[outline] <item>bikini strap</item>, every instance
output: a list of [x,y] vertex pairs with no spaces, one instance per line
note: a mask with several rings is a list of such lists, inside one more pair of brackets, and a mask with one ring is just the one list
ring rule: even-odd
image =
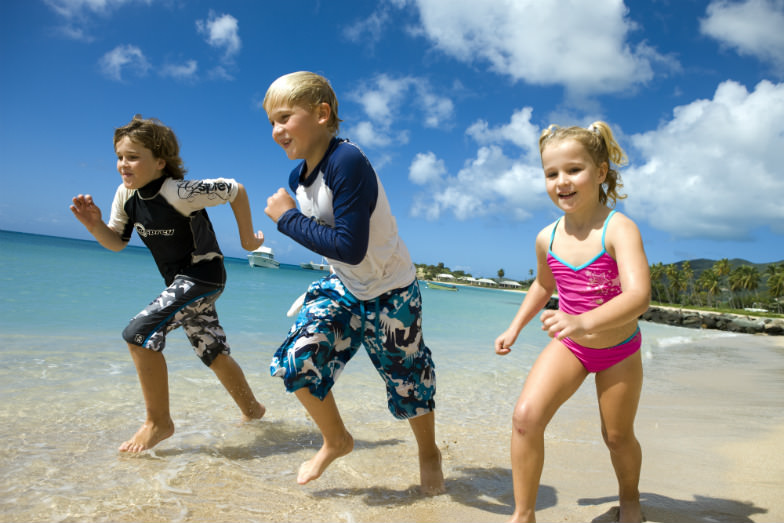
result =
[[554,239],[555,232],[558,224],[559,224],[561,218],[559,217],[556,221],[553,227],[553,229],[551,233],[551,238],[549,246],[549,250],[552,251],[552,247]]
[[611,217],[617,212],[613,209],[608,215],[604,223],[603,231],[602,236],[602,247],[606,252],[605,239],[605,238],[607,227]]

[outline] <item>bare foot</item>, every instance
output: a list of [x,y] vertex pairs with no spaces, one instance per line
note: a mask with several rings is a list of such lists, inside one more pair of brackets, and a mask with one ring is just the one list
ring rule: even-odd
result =
[[618,521],[622,523],[637,523],[645,521],[641,511],[639,500],[625,502],[621,500],[618,515]]
[[247,414],[243,412],[242,419],[245,422],[261,419],[264,415],[266,411],[266,407],[257,401],[255,403]]
[[157,425],[148,420],[141,427],[132,438],[122,444],[118,450],[124,452],[138,453],[152,448],[161,441],[173,435],[174,431],[174,423],[170,420],[166,425]]
[[436,496],[445,492],[445,487],[441,461],[441,454],[439,450],[433,459],[426,459],[420,458],[420,489],[422,494],[426,496]]
[[297,481],[301,486],[319,477],[324,471],[334,460],[351,452],[354,444],[353,437],[346,431],[346,436],[339,445],[333,446],[329,446],[325,442],[315,456],[301,465],[298,472]]

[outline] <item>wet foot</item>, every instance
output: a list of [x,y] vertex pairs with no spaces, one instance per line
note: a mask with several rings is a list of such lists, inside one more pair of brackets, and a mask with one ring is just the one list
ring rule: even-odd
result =
[[301,465],[298,474],[297,481],[301,486],[321,476],[325,469],[336,459],[350,453],[353,449],[354,442],[352,436],[347,432],[344,438],[339,445],[328,446],[325,442],[315,456]]
[[433,459],[424,459],[420,458],[420,489],[422,494],[426,496],[436,496],[445,492],[445,487],[442,469],[441,454],[439,450],[437,454]]
[[266,411],[266,407],[257,401],[254,404],[247,413],[243,413],[242,418],[243,422],[247,422],[260,419],[265,415]]
[[122,444],[118,450],[122,452],[138,453],[150,449],[174,433],[174,424],[170,420],[167,424],[159,425],[149,421],[145,422],[132,438]]

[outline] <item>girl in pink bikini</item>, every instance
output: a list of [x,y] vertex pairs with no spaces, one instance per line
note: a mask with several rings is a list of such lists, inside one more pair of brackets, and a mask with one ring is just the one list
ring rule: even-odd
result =
[[602,436],[608,448],[619,486],[619,521],[642,521],[638,487],[641,465],[641,449],[634,433],[634,420],[639,401],[643,377],[640,352],[641,337],[637,319],[648,309],[650,298],[649,267],[638,228],[632,220],[613,209],[622,185],[616,168],[627,160],[606,122],[596,122],[588,128],[551,126],[542,133],[539,143],[547,193],[564,216],[541,230],[536,239],[537,275],[509,327],[495,341],[495,352],[500,355],[508,354],[522,329],[541,311],[557,289],[560,310],[546,310],[540,314],[541,327],[553,338],[540,354],[528,375],[514,410],[511,449],[515,505],[512,522],[535,521],[535,505],[544,459],[544,430],[559,407],[574,394],[589,374],[594,373],[600,412]]

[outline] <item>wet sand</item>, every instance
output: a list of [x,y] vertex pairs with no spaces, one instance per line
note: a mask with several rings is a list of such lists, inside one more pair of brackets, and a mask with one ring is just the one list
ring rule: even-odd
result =
[[[16,372],[24,383],[36,384],[14,408],[0,409],[8,431],[0,444],[0,521],[80,521],[293,522],[329,521],[506,522],[513,509],[509,444],[511,411],[525,375],[519,360],[472,370],[469,358],[454,354],[441,371],[436,420],[437,440],[442,450],[447,493],[433,498],[419,496],[415,444],[407,423],[395,420],[385,412],[384,390],[366,358],[361,358],[334,392],[344,418],[355,439],[355,451],[333,463],[321,478],[303,487],[296,484],[296,468],[319,448],[320,436],[293,395],[281,394],[280,384],[261,371],[248,371],[249,380],[270,413],[262,421],[240,425],[218,382],[198,368],[182,368],[172,375],[172,404],[178,433],[151,451],[138,456],[119,455],[115,449],[140,423],[138,384],[133,374],[118,374],[112,387],[106,389],[104,377],[65,366],[70,357],[52,357]],[[648,522],[784,522],[784,452],[784,338],[730,334],[679,343],[677,332],[660,345],[644,346],[645,384],[636,429],[643,448],[642,503]],[[593,379],[589,379],[555,416],[546,434],[546,460],[538,502],[538,521],[611,521],[617,490],[607,450],[601,440]],[[59,381],[35,381],[35,375],[60,373]],[[103,390],[99,399],[90,390]]]

